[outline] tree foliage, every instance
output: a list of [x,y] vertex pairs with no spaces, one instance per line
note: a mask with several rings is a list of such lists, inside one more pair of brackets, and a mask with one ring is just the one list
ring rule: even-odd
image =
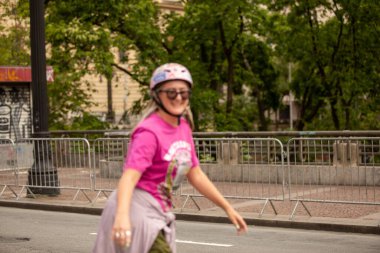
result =
[[24,19],[22,9],[17,8],[17,4],[13,2],[6,0],[0,0],[0,9],[2,10],[2,14],[0,16],[0,56],[0,65],[21,66],[26,66],[30,65],[29,42],[29,21]]
[[[340,0],[283,0],[279,1],[261,0],[200,0],[185,1],[184,12],[180,14],[172,13],[162,13],[156,3],[150,0],[105,1],[49,0],[45,2],[46,11],[46,35],[48,52],[48,64],[54,66],[56,82],[49,86],[49,91],[52,125],[63,127],[70,113],[82,115],[91,104],[89,98],[94,91],[92,86],[83,82],[83,77],[88,74],[112,77],[115,70],[122,71],[141,85],[142,99],[136,102],[131,112],[139,113],[148,97],[147,88],[150,74],[157,65],[170,61],[182,63],[190,69],[195,83],[194,94],[191,101],[197,130],[239,131],[252,130],[268,130],[273,123],[268,113],[281,109],[283,96],[291,91],[295,95],[300,115],[295,127],[299,130],[365,129],[379,129],[380,98],[377,91],[379,87],[379,58],[380,33],[378,24],[380,10],[378,0],[360,0],[356,1]],[[27,48],[27,30],[14,25],[1,39],[2,64],[25,65],[29,63]],[[6,16],[14,15],[20,24],[24,24],[28,1],[22,0],[19,4],[20,13],[6,12]],[[288,64],[292,66],[292,83],[288,84]],[[8,49],[18,45],[17,51]]]
[[[146,91],[149,75],[156,66],[166,61],[175,61],[184,64],[191,70],[196,84],[192,104],[197,130],[211,129],[222,130],[242,129],[253,130],[253,122],[243,127],[242,120],[233,120],[241,117],[233,107],[252,106],[252,102],[242,103],[234,103],[233,98],[241,92],[243,86],[259,85],[269,91],[274,84],[272,79],[269,85],[262,79],[259,68],[247,70],[258,77],[255,80],[244,81],[244,70],[247,66],[240,57],[247,52],[241,50],[244,46],[243,37],[259,36],[260,20],[265,17],[265,12],[250,1],[221,2],[217,1],[191,1],[186,4],[184,15],[166,14],[162,15],[155,4],[151,1],[94,1],[90,3],[76,0],[64,1],[49,0],[46,7],[47,39],[52,49],[52,60],[62,64],[62,72],[78,81],[80,77],[87,73],[111,76],[115,68],[123,71],[141,84],[142,92]],[[272,100],[258,99],[258,104],[264,109],[275,108],[278,104],[274,95]],[[138,113],[143,107],[146,95],[133,106],[133,111]],[[269,123],[262,112],[261,125],[265,131]],[[217,121],[226,118],[235,123],[225,124]],[[245,59],[246,64],[257,59],[252,55]],[[268,56],[264,65],[271,68]],[[72,111],[74,104],[70,104],[67,109]],[[119,53],[116,58],[113,49]],[[80,94],[85,101],[85,93]],[[249,96],[256,95],[252,91]],[[262,42],[261,47],[266,47]]]
[[[371,0],[352,1],[342,0],[326,1],[308,0],[306,1],[276,1],[273,5],[273,10],[290,10],[287,14],[287,23],[291,32],[281,34],[281,42],[285,39],[287,43],[279,44],[281,52],[296,66],[292,88],[300,105],[300,119],[297,125],[299,130],[312,126],[314,121],[322,118],[331,123],[324,128],[343,129],[357,129],[361,118],[365,115],[379,114],[378,108],[366,107],[363,103],[365,98],[375,102],[379,98],[372,91],[378,86],[379,74],[379,28],[377,24],[379,17],[379,2]],[[324,115],[328,111],[330,115]]]
[[[265,9],[258,7],[258,1],[220,1],[211,0],[207,1],[187,1],[184,15],[175,17],[170,20],[167,30],[173,38],[173,55],[175,59],[189,59],[186,63],[190,66],[196,80],[202,90],[208,90],[208,94],[214,94],[213,104],[206,107],[200,102],[206,98],[201,95],[193,104],[196,114],[200,118],[207,118],[209,123],[201,126],[221,131],[234,130],[254,130],[254,122],[247,123],[241,120],[242,114],[236,112],[246,112],[245,119],[253,118],[244,107],[252,107],[255,100],[259,109],[255,111],[260,112],[260,129],[267,130],[269,121],[264,114],[264,109],[277,109],[279,102],[274,72],[270,59],[267,54],[270,49],[265,43],[260,42],[260,37],[264,38],[264,21],[267,16]],[[235,103],[233,98],[242,95],[245,89],[249,89],[244,99]],[[268,72],[273,71],[273,77],[269,78]]]

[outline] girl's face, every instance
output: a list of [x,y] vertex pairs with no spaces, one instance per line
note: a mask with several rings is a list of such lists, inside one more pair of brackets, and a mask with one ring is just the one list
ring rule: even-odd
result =
[[185,81],[179,80],[172,80],[174,81],[169,81],[163,84],[158,90],[158,95],[164,106],[169,112],[173,114],[178,115],[182,114],[188,105],[189,104],[189,100],[191,93],[189,86]]

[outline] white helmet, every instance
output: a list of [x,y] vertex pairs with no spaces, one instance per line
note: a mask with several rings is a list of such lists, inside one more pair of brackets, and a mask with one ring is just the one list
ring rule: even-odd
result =
[[167,81],[174,80],[182,80],[188,83],[191,89],[193,85],[193,83],[192,78],[190,73],[186,67],[177,63],[167,63],[163,65],[162,65],[155,70],[152,75],[150,82],[150,89],[153,90],[160,84]]

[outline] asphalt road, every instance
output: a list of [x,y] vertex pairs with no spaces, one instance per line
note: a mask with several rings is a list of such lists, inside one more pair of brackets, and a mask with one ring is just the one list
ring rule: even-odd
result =
[[[243,236],[237,236],[231,224],[221,224],[177,221],[177,252],[181,253],[200,252],[198,253],[213,252],[221,253],[228,252],[240,252],[245,253],[258,252],[262,253],[287,252],[316,252],[353,253],[359,252],[363,253],[380,252],[380,236],[376,235],[343,233],[293,229],[261,227],[249,227],[249,233]],[[0,207],[0,253],[61,253],[65,252],[76,253],[87,253],[91,251],[96,235],[97,228],[100,217],[93,215],[42,211],[23,209]]]

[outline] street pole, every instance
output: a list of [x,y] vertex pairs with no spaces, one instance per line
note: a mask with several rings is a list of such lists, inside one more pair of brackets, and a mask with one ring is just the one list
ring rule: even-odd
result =
[[55,187],[59,186],[57,170],[51,161],[51,147],[48,141],[41,138],[49,138],[50,134],[48,130],[48,115],[49,111],[48,104],[47,88],[46,69],[45,29],[44,0],[30,0],[30,27],[31,47],[32,89],[33,115],[32,121],[33,123],[33,138],[38,138],[34,142],[34,163],[28,174],[28,185],[33,185],[30,189],[33,194],[57,195],[60,194],[60,189]]

